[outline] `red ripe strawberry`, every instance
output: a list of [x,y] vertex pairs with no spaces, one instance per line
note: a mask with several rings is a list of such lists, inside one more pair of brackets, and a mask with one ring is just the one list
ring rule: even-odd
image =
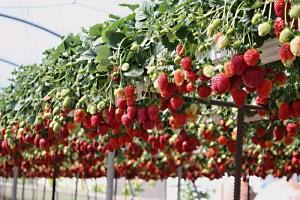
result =
[[109,125],[105,123],[101,123],[98,127],[97,129],[97,133],[100,135],[104,135],[104,134],[108,133],[109,129]]
[[154,120],[158,119],[159,115],[159,107],[155,105],[150,105],[152,106],[148,106],[147,111],[150,121],[151,120],[156,121]]
[[266,133],[266,129],[261,127],[259,128],[257,128],[256,131],[256,135],[259,137],[263,137]]
[[292,116],[292,109],[290,105],[287,103],[285,102],[281,104],[279,108],[278,114],[278,118],[281,120],[285,120],[291,118]]
[[275,21],[274,22],[274,31],[277,38],[278,38],[281,32],[284,28],[285,26],[284,19],[280,17],[277,17]]
[[290,3],[286,0],[275,0],[274,3],[274,11],[276,15],[277,16],[283,18],[284,18],[285,14],[285,2],[287,2],[288,3],[286,12],[288,13],[288,11],[290,8]]
[[225,146],[227,143],[227,138],[224,136],[219,136],[217,140],[218,142],[221,146]]
[[260,54],[258,50],[253,48],[252,49],[248,49],[244,54],[244,59],[247,65],[250,66],[256,66],[258,63],[260,59]]
[[126,114],[124,114],[121,119],[122,121],[122,125],[126,126],[128,126],[126,127],[131,126],[133,121],[130,119],[129,120],[129,116]]
[[212,77],[211,82],[212,91],[213,91],[217,94],[222,94],[228,92],[230,89],[230,82],[229,77],[228,79],[224,73],[219,73]]
[[127,101],[126,100],[122,98],[118,98],[116,103],[118,108],[122,110],[125,110],[127,107]]
[[82,123],[83,127],[88,129],[92,127],[91,124],[91,116],[86,116],[83,122]]
[[196,73],[195,72],[191,70],[192,71],[185,71],[185,75],[188,81],[192,82],[193,84],[197,79],[198,77]]
[[279,52],[279,56],[284,65],[288,67],[292,65],[294,60],[297,58],[292,54],[290,47],[290,43],[285,43],[280,47]]
[[74,112],[74,122],[80,122],[84,121],[86,114],[86,112],[82,109],[76,109]]
[[298,125],[295,123],[288,123],[286,127],[286,128],[288,135],[288,136],[292,137],[297,135],[298,131]]
[[278,86],[282,86],[285,85],[287,78],[286,74],[283,72],[278,72],[275,76],[274,81]]
[[134,96],[135,92],[135,87],[132,85],[128,85],[125,87],[125,91],[123,92],[125,92],[125,96],[127,97],[131,97]]
[[166,73],[160,73],[157,80],[158,86],[160,90],[166,90],[168,86],[169,82],[168,81],[168,77]]
[[194,84],[190,82],[191,83],[187,83],[186,88],[187,92],[192,92],[196,89],[195,88]]
[[230,95],[231,93],[233,99],[237,106],[239,108],[243,107],[244,103],[245,104],[247,96],[247,94],[244,90],[235,88],[236,89],[232,89],[230,92]]
[[258,86],[263,80],[265,75],[265,73],[263,69],[259,67],[251,67],[246,70],[242,76],[243,83],[248,87],[250,88],[254,88]]
[[47,146],[47,142],[46,139],[42,138],[39,140],[39,147],[42,149],[46,149],[48,145]]
[[263,99],[259,97],[257,97],[256,100],[256,104],[259,105],[267,105],[268,103],[268,99]]
[[183,98],[180,96],[174,96],[176,97],[172,97],[170,101],[170,105],[172,109],[177,110],[178,110],[183,106],[185,102]]
[[100,123],[102,119],[103,118],[99,115],[92,115],[91,118],[91,126],[93,127],[97,127]]
[[186,51],[186,50],[183,44],[179,44],[178,46],[177,44],[176,50],[176,54],[179,56],[184,56]]
[[132,106],[128,106],[130,107],[127,107],[127,114],[129,119],[132,120],[134,119],[137,112],[137,111],[136,107]]
[[178,69],[175,71],[174,70],[174,74],[173,72],[174,76],[175,84],[178,86],[182,85],[185,79],[185,75],[184,70]]
[[273,136],[275,140],[275,141],[279,141],[280,140],[284,137],[285,133],[285,129],[280,127],[275,127],[273,131]]
[[227,146],[228,150],[232,153],[235,153],[236,149],[236,142],[232,140],[230,140],[227,142]]
[[234,75],[234,76],[230,78],[230,82],[231,88],[240,88],[242,83],[242,77],[239,75]]
[[200,78],[198,78],[200,82],[205,82],[211,79],[209,78],[211,77],[206,77],[206,76],[202,74],[202,75],[198,77]]
[[265,79],[256,87],[256,91],[258,96],[259,97],[263,99],[267,99],[269,96],[272,90],[272,81],[268,80],[269,79]]
[[191,67],[192,63],[191,57],[185,57],[181,59],[180,64],[182,68],[189,71],[190,69],[191,71]]
[[293,113],[295,117],[300,117],[300,100],[295,100],[297,101],[294,101],[292,105]]
[[232,56],[231,61],[232,70],[234,74],[241,75],[247,67],[247,65],[244,59],[244,56],[241,54],[237,54]]
[[199,86],[197,90],[198,94],[200,98],[204,99],[208,98],[211,94],[212,90],[209,86]]

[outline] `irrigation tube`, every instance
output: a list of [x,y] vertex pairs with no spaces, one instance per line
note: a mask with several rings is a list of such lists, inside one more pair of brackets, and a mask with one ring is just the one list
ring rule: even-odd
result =
[[26,24],[34,27],[49,33],[50,34],[60,38],[64,37],[63,36],[49,29],[34,23],[20,18],[9,15],[2,13],[0,13],[0,17],[8,18],[9,19],[24,23]]

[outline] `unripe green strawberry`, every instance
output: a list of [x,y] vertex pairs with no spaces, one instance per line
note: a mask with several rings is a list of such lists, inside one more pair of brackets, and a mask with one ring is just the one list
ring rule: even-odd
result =
[[86,102],[88,97],[85,95],[81,97],[78,102],[80,104],[82,104]]
[[214,69],[212,65],[205,65],[203,69],[203,74],[207,77],[212,77],[214,73]]
[[69,108],[71,105],[71,99],[68,95],[67,98],[66,96],[63,102],[63,105],[61,105],[65,108]]
[[300,36],[295,36],[297,37],[294,37],[290,43],[290,49],[292,53],[294,56],[298,56],[299,58],[300,54]]
[[214,19],[212,23],[213,28],[217,28],[221,25],[222,21],[222,20],[218,18],[219,19]]
[[140,45],[136,42],[134,42],[131,47],[130,50],[135,51],[137,51],[139,49]]
[[44,113],[43,115],[43,119],[51,119],[52,115],[51,113]]
[[289,12],[290,17],[294,19],[296,19],[300,17],[300,5],[293,5]]
[[217,47],[220,49],[226,48],[229,44],[229,38],[225,35],[226,36],[223,35],[219,37],[217,41]]
[[284,43],[289,42],[293,39],[294,33],[288,28],[286,28],[282,31],[281,32],[279,38],[279,42]]
[[92,115],[94,115],[97,111],[97,107],[95,105],[89,104],[87,107],[87,112],[91,114]]
[[106,105],[105,106],[105,101],[102,101],[98,103],[97,106],[97,110],[100,112],[104,110]]
[[262,37],[268,35],[271,31],[271,26],[268,22],[264,22],[260,24],[259,23],[258,30],[258,35]]
[[58,115],[60,112],[60,108],[57,106],[53,109],[52,114],[54,115]]
[[52,121],[49,125],[50,128],[53,128],[55,124],[55,121]]
[[262,19],[263,16],[261,15],[263,14],[257,13],[255,14],[254,15],[251,20],[251,23],[254,25],[256,25],[260,23]]
[[241,41],[238,40],[233,43],[233,48],[238,49],[241,45]]
[[206,48],[204,44],[201,44],[198,48],[198,52],[203,52]]
[[61,121],[59,119],[59,116],[57,115],[53,117],[53,121],[57,122]]
[[229,35],[233,33],[234,33],[234,28],[231,27],[227,29],[226,34]]
[[63,97],[69,94],[71,90],[68,88],[66,89],[62,89],[61,94],[62,98]]
[[128,71],[130,66],[129,65],[128,63],[123,63],[121,67],[122,71]]
[[251,7],[252,9],[256,9],[261,7],[263,4],[261,1],[262,0],[256,0]]
[[61,94],[59,91],[56,93],[56,98],[59,99],[60,99],[62,95]]
[[181,57],[180,56],[176,56],[174,60],[175,65],[176,64],[180,64]]
[[60,124],[56,122],[55,124],[54,122],[53,130],[55,133],[59,133],[61,128],[61,125]]

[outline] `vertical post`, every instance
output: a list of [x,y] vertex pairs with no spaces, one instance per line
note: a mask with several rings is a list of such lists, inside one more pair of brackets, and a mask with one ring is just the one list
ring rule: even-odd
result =
[[43,198],[41,199],[45,200],[46,196],[46,183],[47,179],[45,178],[43,189]]
[[7,178],[5,178],[4,187],[4,197],[3,195],[4,198],[2,199],[6,199],[6,192],[7,182]]
[[130,190],[130,195],[131,193],[130,197],[131,195],[131,200],[134,200],[135,195],[134,192],[132,185],[129,179],[128,181],[129,188]]
[[32,200],[36,199],[35,198],[35,193],[34,182],[35,178],[32,178],[34,179],[30,179],[32,180],[31,184],[32,196]]
[[114,200],[118,199],[117,198],[117,188],[118,184],[118,180],[116,177],[115,182],[114,195]]
[[52,191],[52,200],[55,200],[56,190],[56,184],[57,168],[57,151],[55,154],[53,166],[53,176]]
[[98,188],[97,183],[97,178],[95,178],[95,191],[94,189],[95,195],[95,200],[97,200],[97,186]]
[[90,195],[88,185],[86,181],[86,179],[84,179],[84,183],[87,190],[87,194],[88,200],[90,200]]
[[250,200],[250,175],[247,180],[247,200]]
[[167,177],[164,182],[165,189],[163,190],[165,191],[164,196],[164,200],[167,200]]
[[25,198],[25,178],[23,178],[22,183],[22,200],[26,199]]
[[183,170],[182,166],[181,166],[177,168],[177,175],[178,179],[177,190],[177,200],[181,200],[181,181]]
[[12,200],[16,200],[17,198],[17,191],[18,177],[18,173],[19,169],[16,165],[14,168],[13,166],[13,181],[12,196]]
[[77,200],[78,188],[78,172],[76,175],[75,191],[75,200]]
[[114,163],[115,151],[111,152],[108,153],[108,157],[107,174],[107,183],[106,196],[106,200],[113,200],[114,178]]
[[241,184],[241,171],[242,159],[243,143],[244,125],[244,112],[245,112],[244,108],[240,108],[238,109],[237,124],[237,139],[235,157],[235,170],[234,189],[234,200],[240,200],[240,196],[241,190],[240,192]]

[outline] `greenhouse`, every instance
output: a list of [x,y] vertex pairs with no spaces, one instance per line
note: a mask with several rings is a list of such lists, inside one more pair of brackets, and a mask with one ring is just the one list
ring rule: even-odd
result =
[[113,0],[63,0],[45,1],[29,0],[25,1],[3,0],[0,4],[1,47],[0,52],[1,89],[0,96],[0,200],[80,200],[84,199],[107,200],[202,200],[206,199],[217,200],[300,200],[300,141],[299,136],[300,110],[300,3],[296,0]]

